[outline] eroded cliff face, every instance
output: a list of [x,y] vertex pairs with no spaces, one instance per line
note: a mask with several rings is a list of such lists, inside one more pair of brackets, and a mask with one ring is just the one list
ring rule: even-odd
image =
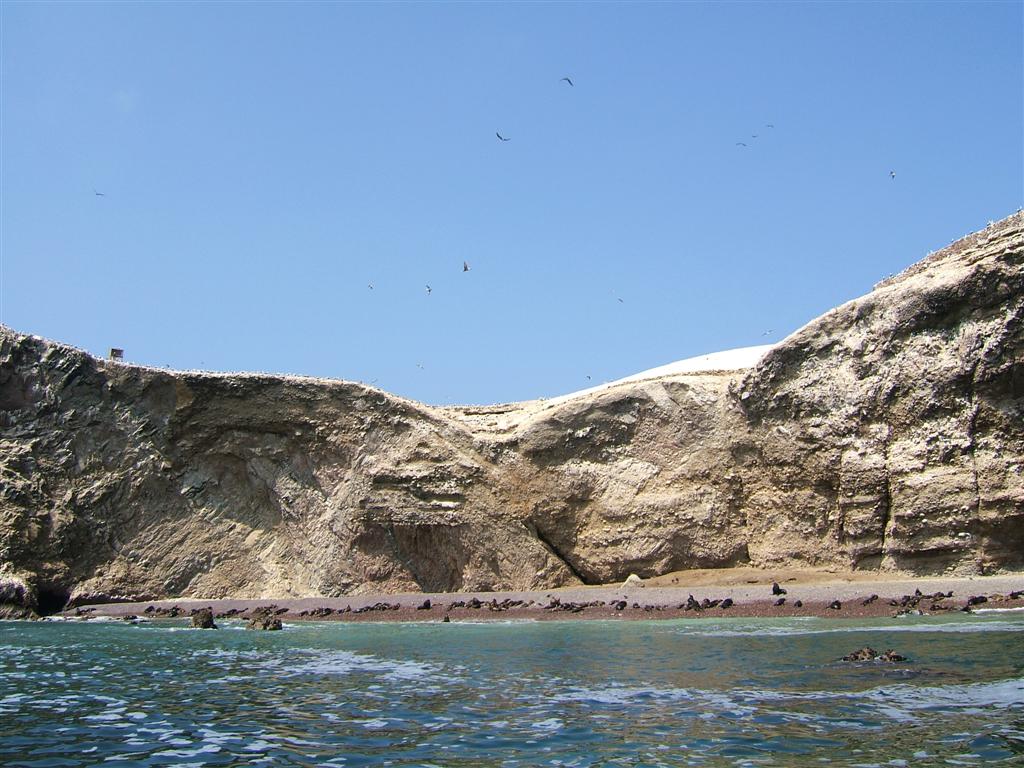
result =
[[792,334],[748,370],[681,374],[619,384],[575,397],[491,407],[432,408],[354,383],[287,377],[170,372],[99,360],[72,348],[0,328],[0,604],[42,606],[109,598],[336,595],[371,591],[524,589],[611,581],[687,568],[807,564],[931,573],[976,573],[1024,566],[1024,216],[1017,214],[945,249]]

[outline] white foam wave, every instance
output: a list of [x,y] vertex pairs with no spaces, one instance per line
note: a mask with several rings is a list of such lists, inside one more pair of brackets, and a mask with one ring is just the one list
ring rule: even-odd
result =
[[[828,701],[835,703],[849,702],[856,705],[861,713],[901,721],[912,720],[924,712],[972,714],[991,709],[1018,709],[1024,712],[1024,678],[1000,681],[942,686],[917,686],[902,684],[859,691],[787,691],[751,690],[719,691],[685,688],[661,688],[653,686],[610,686],[599,688],[576,687],[552,697],[553,701],[563,703],[572,702],[613,707],[629,707],[646,702],[669,704],[684,702],[705,712],[703,716],[710,718],[726,713],[734,717],[748,717],[764,712],[765,707]],[[782,711],[775,713],[791,719],[810,720],[827,720],[833,725],[840,725],[844,721],[811,712]]]
[[284,676],[301,675],[347,675],[355,672],[376,674],[389,681],[415,681],[435,678],[440,671],[438,666],[420,662],[389,659],[341,650],[337,651],[309,652],[308,660],[297,663],[293,661],[283,663],[277,659],[268,663],[275,668],[275,672]]
[[[873,632],[898,633],[950,633],[954,634],[992,632],[1024,632],[1024,622],[991,620],[937,623],[924,618],[911,623],[889,624],[855,624],[851,626],[836,626],[828,627],[791,624],[772,626],[752,624],[740,628],[734,625],[701,623],[701,626],[671,626],[670,631],[688,636],[707,637],[781,637],[803,635],[837,634]],[[1014,609],[993,609],[1001,612]]]

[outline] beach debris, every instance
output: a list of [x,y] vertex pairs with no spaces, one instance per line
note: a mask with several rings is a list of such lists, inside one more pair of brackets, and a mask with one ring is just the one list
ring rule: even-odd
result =
[[313,617],[324,617],[332,615],[335,611],[331,608],[327,607],[319,607],[306,612],[300,613],[300,616],[304,614]]
[[879,653],[870,647],[866,646],[842,657],[842,661],[850,662],[877,661],[890,663],[906,661],[906,657],[896,653],[892,649],[888,649],[883,653]]
[[150,604],[144,611],[144,613],[151,617],[172,618],[178,617],[182,612],[180,608],[176,605],[170,608],[158,607]]
[[903,595],[899,600],[893,599],[889,601],[889,605],[900,608],[899,614],[905,614],[909,613],[911,609],[917,608],[920,602],[924,600],[932,601],[932,605],[937,609],[944,610],[948,610],[949,606],[940,606],[935,604],[953,596],[952,590],[946,593],[939,591],[932,594],[923,594],[920,589],[916,589],[914,595]]
[[787,591],[779,586],[778,582],[773,582],[772,587],[772,594],[776,596],[783,595],[787,594]]
[[631,573],[624,582],[622,586],[625,588],[628,587],[645,587],[643,580],[635,574]]
[[841,610],[842,606],[841,602],[838,600],[833,600],[828,606],[829,609],[836,610]]
[[218,628],[214,621],[213,611],[210,607],[193,610],[191,617],[191,627],[201,629],[216,629]]
[[254,609],[250,614],[248,623],[246,628],[252,630],[271,631],[282,630],[283,626],[281,621],[276,612],[276,606],[269,606]]
[[355,614],[360,614],[378,611],[398,611],[402,606],[398,603],[377,602],[371,605],[364,606],[350,611]]

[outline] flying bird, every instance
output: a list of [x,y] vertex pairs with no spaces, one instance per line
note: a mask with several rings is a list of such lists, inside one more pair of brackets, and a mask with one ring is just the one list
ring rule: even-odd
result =
[[742,142],[736,142],[736,146],[738,146],[747,147],[748,145]]
[[432,293],[432,289],[430,285],[429,284],[425,286],[427,294],[429,295]]
[[373,290],[374,290],[374,287],[372,283],[369,283],[368,285],[368,289]]
[[759,135],[752,135],[752,138],[756,139],[757,137],[758,139]]
[[619,303],[624,303],[624,300],[621,298],[619,298],[617,299]]
[[510,141],[511,139],[503,137],[500,133],[501,132],[496,132],[496,135],[499,139],[500,140],[504,142]]
[[94,187],[94,195],[97,196],[106,196],[105,193],[104,193],[97,191]]
[[894,180],[896,178],[896,174],[894,170],[891,170],[890,173],[890,178]]
[[764,336],[767,336],[773,333],[774,331],[773,329],[769,329],[767,330],[760,335]]
[[766,127],[772,129],[774,129],[774,124],[766,124]]
[[467,272],[470,271],[470,266],[469,268],[468,262],[464,261],[463,264],[463,272]]
[[586,376],[586,377],[588,381],[589,381],[593,378],[589,375]]
[[574,85],[572,81],[569,77],[564,77],[559,81],[564,81],[568,83],[570,86],[574,87]]

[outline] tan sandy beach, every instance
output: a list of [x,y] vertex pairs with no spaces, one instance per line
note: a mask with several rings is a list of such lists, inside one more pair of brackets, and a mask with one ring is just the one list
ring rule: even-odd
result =
[[[783,617],[816,616],[832,618],[882,617],[910,613],[936,614],[961,610],[974,601],[973,609],[1024,608],[1024,573],[969,577],[881,578],[875,574],[783,569],[768,571],[732,569],[721,571],[687,571],[655,578],[638,585],[610,585],[523,592],[369,594],[337,597],[237,599],[210,599],[188,598],[161,601],[113,603],[85,606],[67,611],[64,616],[180,618],[207,606],[219,617],[242,616],[255,609],[274,606],[283,620],[398,621],[470,621],[520,619],[545,620],[588,619],[654,619],[716,617]],[[773,582],[787,593],[773,595]],[[732,605],[703,603],[731,599]],[[784,596],[784,604],[774,604]]]

